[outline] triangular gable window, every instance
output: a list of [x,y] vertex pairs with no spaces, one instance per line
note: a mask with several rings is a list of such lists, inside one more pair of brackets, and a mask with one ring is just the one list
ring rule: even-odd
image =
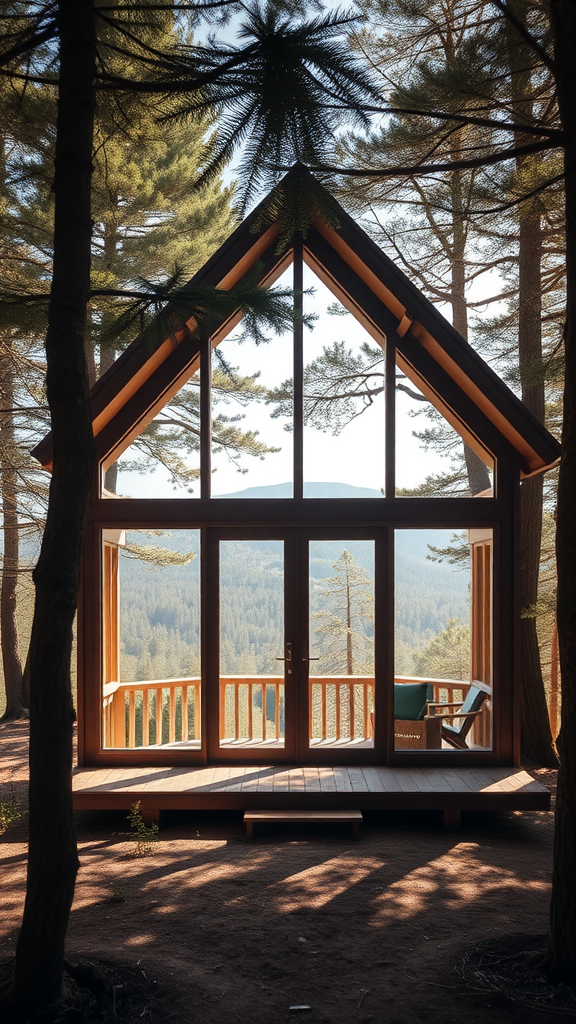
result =
[[[210,403],[201,400],[200,356],[190,378],[138,436],[137,427],[120,457],[104,468],[102,497],[171,498],[359,498],[391,496],[493,496],[494,459],[476,440],[460,432],[458,419],[401,357],[388,360],[389,383],[386,388],[386,338],[349,303],[343,305],[343,294],[310,254],[296,246],[292,267],[285,256],[276,286],[294,289],[297,314],[302,308],[303,320],[296,319],[294,331],[258,344],[238,325],[212,350]],[[201,424],[211,408],[210,432]],[[201,445],[202,431],[210,440]],[[206,468],[202,484],[202,458]]]

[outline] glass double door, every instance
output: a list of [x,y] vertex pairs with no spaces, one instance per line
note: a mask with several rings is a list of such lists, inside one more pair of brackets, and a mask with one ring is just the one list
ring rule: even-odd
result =
[[210,531],[208,574],[210,628],[206,654],[208,666],[208,730],[209,756],[214,760],[308,761],[338,756],[347,759],[346,752],[367,760],[374,748],[376,666],[379,658],[376,643],[376,537],[360,531],[308,530],[297,528],[284,530]]

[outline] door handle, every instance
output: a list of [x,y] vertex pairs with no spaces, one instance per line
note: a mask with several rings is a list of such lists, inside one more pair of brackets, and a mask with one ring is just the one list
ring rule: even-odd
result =
[[317,661],[321,660],[320,657],[305,657],[301,660],[304,662]]
[[290,674],[292,673],[292,643],[287,642],[285,646],[285,650],[286,652],[284,657],[278,657],[274,660],[282,661],[287,663],[287,673]]

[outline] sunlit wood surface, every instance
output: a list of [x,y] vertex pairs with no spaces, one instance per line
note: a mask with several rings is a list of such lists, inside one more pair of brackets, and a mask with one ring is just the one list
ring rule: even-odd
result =
[[100,809],[127,808],[139,799],[143,808],[168,809],[223,809],[317,807],[357,807],[361,809],[439,809],[456,808],[460,810],[498,809],[549,810],[550,796],[549,791],[524,771],[513,767],[467,768],[330,767],[241,766],[171,767],[78,769],[73,776],[74,805],[78,809]]

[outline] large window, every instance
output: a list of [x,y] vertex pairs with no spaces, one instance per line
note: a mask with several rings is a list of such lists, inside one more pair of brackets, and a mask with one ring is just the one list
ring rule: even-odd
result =
[[121,530],[102,530],[102,569],[103,591],[102,626],[103,654],[103,747],[159,747],[169,745],[199,747],[201,738],[200,593],[200,530],[155,531]]
[[394,687],[394,749],[483,750],[492,749],[492,530],[409,530],[395,530],[395,664]]
[[269,330],[256,335],[240,323],[212,349],[210,372],[202,375],[198,355],[189,379],[102,475],[103,497],[267,498],[493,497],[495,460],[400,354],[388,349],[387,338],[372,325],[369,332],[320,278],[324,271],[307,255],[314,268],[306,265],[297,246],[293,265],[284,271],[275,285],[284,291],[294,289],[295,327],[278,335]]

